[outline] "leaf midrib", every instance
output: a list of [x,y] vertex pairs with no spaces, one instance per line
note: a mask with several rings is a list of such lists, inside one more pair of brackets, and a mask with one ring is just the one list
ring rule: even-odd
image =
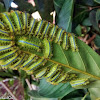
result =
[[[72,67],[61,63],[50,59],[48,58],[44,58],[49,61],[60,65],[66,67],[70,69],[78,72],[89,76],[96,79],[100,80],[100,77],[93,75],[84,71],[82,71],[78,69]],[[29,54],[32,54],[26,51],[22,51]],[[41,58],[43,56],[36,55]]]

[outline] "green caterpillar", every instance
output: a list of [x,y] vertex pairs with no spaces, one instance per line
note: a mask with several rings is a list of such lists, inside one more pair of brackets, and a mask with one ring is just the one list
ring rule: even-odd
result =
[[[65,32],[66,31],[62,29],[55,25],[43,20],[38,21],[38,20],[32,18],[31,19],[29,14],[25,12],[15,11],[11,11],[11,12],[7,13],[9,12],[0,13],[0,64],[2,67],[3,68],[10,68],[14,69],[21,68],[21,69],[26,71],[29,74],[34,74],[36,78],[41,78],[43,77],[47,79],[47,81],[54,85],[57,85],[62,82],[63,83],[77,78],[77,76],[75,73],[71,73],[67,72],[67,73],[63,70],[63,66],[59,66],[58,64],[53,63],[50,65],[45,65],[49,62],[45,59],[51,58],[53,56],[52,51],[52,41],[56,43],[62,47],[63,49],[68,50],[70,47],[72,51],[77,52],[78,50],[78,46],[77,46],[75,37],[73,34]],[[42,56],[37,56],[40,55]]]
[[80,79],[77,79],[70,82],[70,83],[72,87],[76,87],[85,85],[89,84],[89,80],[84,78]]

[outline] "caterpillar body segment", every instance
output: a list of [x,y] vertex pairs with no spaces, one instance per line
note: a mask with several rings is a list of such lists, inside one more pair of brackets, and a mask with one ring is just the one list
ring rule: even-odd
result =
[[43,28],[43,22],[45,21],[41,20],[37,23],[36,31],[35,29],[35,35],[38,37],[42,34],[40,33],[41,31],[42,26]]
[[43,40],[43,44],[44,50],[43,49],[44,55],[44,57],[47,58],[49,57],[49,59],[52,55],[52,49],[50,41],[46,39]]
[[23,25],[23,29],[27,29],[29,26],[29,17],[30,15],[29,14],[25,12],[24,14],[22,11],[22,15]]
[[38,21],[32,18],[29,25],[29,29],[28,34],[34,34],[36,33],[32,30],[34,30],[36,25]]
[[7,67],[11,65],[11,63],[12,65],[14,61],[18,58],[18,54],[15,54],[15,55],[6,61],[1,62],[1,66],[3,67]]
[[69,46],[69,41],[67,33],[65,33],[63,39],[62,45],[63,49],[68,50]]
[[12,69],[17,69],[21,64],[24,60],[26,55],[25,54],[21,54],[21,56],[19,56],[17,60],[14,64],[10,66]]
[[68,36],[69,38],[70,46],[73,52],[74,51],[78,51],[78,48],[76,43],[75,36],[73,34],[69,33]]
[[10,13],[4,12],[6,13],[0,13],[1,18],[2,20],[5,24],[6,25],[9,27],[10,32],[14,32],[15,29],[10,17]]
[[25,49],[29,50],[27,49],[32,50],[37,50],[35,51],[39,52],[41,47],[41,42],[40,41],[36,42],[33,40],[32,42],[32,39],[29,39],[26,37],[21,36],[23,37],[18,37],[18,39],[17,44],[23,48],[27,48]]
[[78,79],[70,81],[71,86],[74,87],[83,86],[89,84],[89,80],[86,78],[87,79],[83,78],[82,79]]
[[10,37],[0,36],[0,45],[9,45],[11,43],[12,39]]
[[50,84],[57,85],[60,83],[65,79],[68,74],[67,74],[63,72],[61,72],[60,76],[54,81],[50,82],[52,83]]
[[27,66],[35,61],[36,61],[37,57],[35,54],[31,54],[33,55],[29,55],[31,56],[29,57],[28,58],[21,66],[22,69],[25,70],[27,69]]
[[22,28],[22,24],[23,26],[20,16],[21,18],[21,15],[19,11],[11,11],[11,17],[13,18],[14,22],[15,29],[16,27],[18,31],[19,29],[21,32]]
[[46,60],[44,58],[40,58],[42,59],[39,59],[35,62],[29,66],[28,65],[27,71],[28,73],[32,73],[38,68],[40,67],[38,66],[44,65],[45,62],[46,64]]
[[58,28],[58,26],[54,25],[52,25],[52,26],[49,37],[50,40],[53,40],[55,36],[56,32]]
[[60,76],[61,72],[57,70],[57,71],[53,76],[48,78],[47,81],[52,83],[53,82]]
[[9,31],[8,31],[1,29],[0,30],[0,35],[4,35],[9,36]]
[[47,34],[49,29],[49,25],[50,27],[49,22],[45,22],[45,26],[42,32],[41,31],[42,36],[39,38],[43,39],[44,37],[48,38],[48,34]]
[[61,43],[63,34],[64,32],[64,30],[59,28],[57,32],[57,35],[55,39],[55,42],[59,44]]
[[66,77],[62,82],[62,83],[66,83],[67,81],[76,80],[77,79],[77,75],[74,73],[67,73]]
[[0,52],[7,51],[11,50],[12,49],[12,45],[10,44],[11,45],[1,46],[0,47]]
[[43,69],[38,72],[37,72],[35,76],[37,77],[35,78],[41,78],[46,74],[47,68],[45,68]]
[[45,78],[49,78],[50,77],[55,73],[56,73],[56,72],[58,68],[58,64],[55,64],[51,66],[49,70],[47,76],[46,74]]
[[6,27],[4,23],[0,20],[0,27],[1,29],[5,29]]
[[14,50],[10,51],[4,54],[0,55],[0,60],[7,58],[15,54],[18,50]]

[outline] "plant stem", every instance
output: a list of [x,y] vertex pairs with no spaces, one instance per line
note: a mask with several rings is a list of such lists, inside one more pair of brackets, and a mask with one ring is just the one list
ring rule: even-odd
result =
[[2,85],[8,92],[13,98],[14,100],[18,100],[13,94],[9,88],[4,84],[5,83],[1,81],[0,83],[2,84]]

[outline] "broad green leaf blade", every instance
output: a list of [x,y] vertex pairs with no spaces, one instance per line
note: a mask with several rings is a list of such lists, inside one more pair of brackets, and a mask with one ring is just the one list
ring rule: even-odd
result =
[[59,13],[65,1],[66,0],[54,0],[54,4],[57,15],[59,15]]
[[[60,64],[60,65],[64,66],[65,70],[68,71],[76,73],[80,74],[79,75],[78,77],[88,77],[86,76],[91,77],[96,79],[100,79],[100,60],[99,62],[100,56],[95,52],[88,46],[84,43],[78,39],[77,40],[77,44],[79,48],[79,52],[72,52],[70,49],[66,51],[67,50],[64,50],[58,45],[57,44],[53,44],[53,50],[54,50],[53,54],[54,56],[49,61]],[[61,59],[62,58],[64,59]]]
[[[73,99],[77,100],[91,100],[89,96],[89,91],[88,93],[87,89],[78,89],[76,90],[71,92],[60,100],[75,100]],[[80,98],[81,99],[79,99],[79,98]],[[84,98],[85,99],[83,99],[83,98]]]
[[75,3],[75,8],[74,6],[75,9],[74,10],[73,23],[74,28],[75,27],[79,24],[83,22],[84,19],[88,17],[88,12],[87,7],[82,5],[83,4],[79,4]]
[[90,12],[89,17],[90,21],[96,31],[97,30],[99,33],[99,28],[98,23],[99,19],[98,21],[98,14],[96,14],[96,10],[95,12],[94,10]]
[[74,0],[65,0],[61,9],[59,13],[58,18],[57,25],[60,27],[62,27],[68,32],[72,31],[71,30],[71,26],[72,14],[73,8]]
[[58,98],[47,98],[40,95],[38,91],[34,90],[30,91],[28,93],[33,99],[34,100],[58,100]]
[[95,2],[100,3],[100,0],[94,0]]
[[81,36],[82,34],[82,28],[80,24],[75,28],[75,33],[77,36]]
[[6,11],[8,11],[10,7],[11,3],[13,0],[3,0],[6,8]]
[[91,100],[99,100],[100,98],[100,88],[90,88],[88,89],[90,93]]
[[92,26],[92,25],[89,18],[86,18],[82,23],[83,26]]
[[100,48],[100,36],[98,35],[96,35],[96,37],[94,41],[96,45],[96,46]]
[[41,98],[45,97],[54,98],[59,98],[60,97],[61,98],[73,91],[76,89],[72,88],[70,84],[68,83],[64,84],[66,83],[61,83],[58,85],[53,85],[45,81],[47,80],[43,79],[41,81],[40,79],[39,90],[37,91],[33,91],[29,92],[30,95],[34,97],[40,98],[41,96]]
[[45,81],[47,80],[43,79],[41,80],[40,81],[39,90],[39,94],[43,95],[42,96],[51,98],[52,96],[54,98],[63,97],[74,90],[75,90],[75,89],[71,87],[71,86],[67,81],[66,85],[65,83],[61,83],[58,85],[53,85]]

